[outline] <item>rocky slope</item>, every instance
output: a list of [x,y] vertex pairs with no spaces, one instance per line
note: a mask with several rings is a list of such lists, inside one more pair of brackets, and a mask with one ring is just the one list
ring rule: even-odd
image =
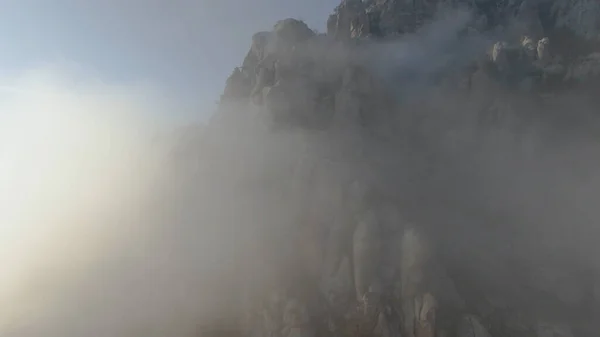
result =
[[235,225],[238,287],[234,297],[243,300],[240,323],[247,335],[289,337],[293,336],[478,337],[527,336],[546,337],[597,336],[600,330],[600,250],[597,246],[600,212],[595,204],[599,196],[598,115],[600,67],[600,4],[591,0],[411,0],[344,0],[327,20],[327,33],[316,33],[299,20],[287,19],[277,22],[271,31],[255,33],[243,64],[230,75],[217,113],[202,134],[203,153],[211,159],[199,170],[219,181],[228,182],[217,187],[243,203],[232,204],[232,210],[245,207],[245,222],[261,226]]

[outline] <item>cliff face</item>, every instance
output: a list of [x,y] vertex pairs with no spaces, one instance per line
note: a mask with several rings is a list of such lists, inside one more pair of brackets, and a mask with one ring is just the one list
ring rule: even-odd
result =
[[[262,199],[253,206],[262,227],[254,232],[253,260],[240,258],[239,276],[243,296],[243,325],[247,334],[261,336],[364,336],[407,337],[596,336],[600,330],[600,251],[597,247],[600,214],[594,201],[600,196],[598,168],[598,81],[600,74],[600,6],[597,1],[464,0],[378,0],[362,1],[344,0],[327,20],[327,34],[316,33],[299,20],[287,19],[277,22],[271,31],[255,33],[243,64],[230,75],[218,111],[208,128],[205,144],[220,149],[214,165],[239,169],[226,180],[237,182],[249,197]],[[236,129],[235,140],[223,141],[223,131]],[[273,208],[278,207],[277,217],[261,218]],[[239,158],[232,153],[254,153],[253,157]]]

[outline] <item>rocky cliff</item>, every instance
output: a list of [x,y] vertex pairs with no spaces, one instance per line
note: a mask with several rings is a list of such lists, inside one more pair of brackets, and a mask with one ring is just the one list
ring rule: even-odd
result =
[[289,337],[293,336],[478,337],[528,336],[545,337],[598,336],[600,329],[600,250],[598,246],[600,212],[595,204],[600,196],[598,117],[600,66],[600,3],[590,0],[343,0],[327,21],[327,33],[316,33],[299,20],[287,19],[277,22],[271,31],[255,33],[243,62],[229,77],[217,113],[203,132],[202,146],[212,159],[200,169],[226,184],[217,187],[247,201],[230,206],[245,209],[245,221],[261,225],[250,230],[243,223],[232,226],[237,234],[237,299],[243,299],[239,319],[245,335]]

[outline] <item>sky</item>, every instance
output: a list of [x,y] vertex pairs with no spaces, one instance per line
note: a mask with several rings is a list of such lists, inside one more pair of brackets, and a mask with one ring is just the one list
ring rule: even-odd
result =
[[2,6],[0,13],[0,81],[0,101],[7,95],[8,82],[39,71],[46,75],[51,67],[56,76],[68,79],[74,87],[87,85],[90,81],[101,82],[110,85],[135,87],[141,84],[146,87],[153,87],[152,95],[159,94],[177,106],[167,113],[173,118],[205,118],[210,112],[223,89],[227,77],[235,67],[241,63],[250,46],[251,36],[257,31],[270,29],[277,20],[289,17],[302,19],[313,29],[324,31],[326,19],[340,0],[222,0],[216,1],[192,0],[1,0]]
[[[311,28],[324,31],[326,19],[339,0],[217,0],[0,0],[0,163],[0,265],[4,266],[0,278],[0,305],[10,303],[12,312],[0,318],[0,335],[4,336],[5,323],[30,310],[44,300],[28,294],[30,283],[42,278],[36,273],[58,265],[71,265],[72,250],[83,265],[88,263],[85,251],[106,251],[104,245],[121,230],[129,230],[112,216],[151,197],[165,160],[153,141],[156,129],[209,118],[233,68],[241,64],[250,46],[252,35],[258,31],[271,29],[276,21],[289,17],[305,20]],[[72,314],[77,315],[78,298],[73,298]],[[90,335],[83,333],[64,334],[60,336]],[[96,237],[109,237],[106,242]]]
[[[114,192],[137,191],[137,182],[146,173],[153,172],[156,131],[192,122],[207,120],[214,111],[228,75],[243,61],[255,32],[270,29],[276,21],[289,17],[305,20],[311,28],[323,31],[327,17],[339,0],[257,0],[253,1],[229,0],[0,0],[0,153],[0,265],[5,266],[0,281],[0,301],[10,279],[17,280],[30,253],[33,238],[47,232],[66,233],[57,226],[72,226],[70,221],[56,221],[56,226],[48,219],[99,207],[104,202],[113,205],[117,199]],[[75,232],[72,227],[65,232]]]

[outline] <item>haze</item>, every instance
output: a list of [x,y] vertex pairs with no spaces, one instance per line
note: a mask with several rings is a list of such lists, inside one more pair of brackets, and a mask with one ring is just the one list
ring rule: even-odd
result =
[[[253,32],[270,28],[277,19],[290,16],[302,17],[319,29],[336,1],[254,1],[251,5],[238,1],[129,1],[125,4],[113,1],[90,2],[58,1],[6,1],[0,16],[0,29],[11,33],[0,36],[0,224],[0,336],[123,336],[142,327],[159,335],[178,324],[165,322],[176,318],[180,321],[199,316],[198,305],[204,298],[199,294],[203,267],[201,248],[187,256],[175,250],[174,239],[152,244],[147,242],[161,227],[196,222],[189,213],[186,220],[175,217],[178,202],[161,194],[173,178],[162,174],[171,150],[162,136],[171,134],[175,126],[208,119],[213,112],[226,78],[246,52]],[[198,237],[187,245],[202,247],[201,230],[195,229]],[[149,215],[148,210],[161,206],[164,210]],[[189,250],[185,243],[177,243],[178,250]],[[147,286],[140,285],[140,279],[153,279]],[[191,319],[181,329],[190,330]]]
[[[431,115],[439,112],[423,132],[437,146],[438,132],[449,119],[456,123],[456,145],[437,148],[431,163],[427,153],[397,145],[363,141],[357,133],[327,133],[294,129],[272,132],[260,109],[233,107],[208,125],[229,73],[242,62],[255,32],[270,29],[277,20],[289,17],[302,18],[312,28],[323,31],[326,18],[339,1],[95,1],[55,1],[51,2],[13,1],[0,15],[0,28],[9,33],[0,37],[0,307],[0,337],[66,337],[193,336],[203,323],[237,318],[254,295],[261,297],[281,271],[300,284],[303,279],[290,262],[295,253],[290,242],[303,222],[333,223],[342,211],[341,187],[359,177],[402,200],[407,209],[439,226],[433,232],[444,239],[454,257],[502,282],[509,280],[482,259],[470,261],[466,257],[479,256],[506,233],[475,224],[468,207],[516,214],[513,225],[526,237],[539,236],[538,245],[514,248],[527,259],[545,245],[565,256],[570,255],[588,265],[597,265],[598,210],[597,143],[582,135],[566,139],[556,148],[542,142],[543,127],[535,128],[519,140],[504,131],[482,131],[467,122],[451,119],[452,108],[470,114],[468,104],[441,94],[428,100]],[[423,78],[449,60],[476,60],[476,52],[494,41],[486,37],[467,41],[460,49],[444,43],[461,30],[469,16],[462,12],[431,24],[422,34],[391,43],[374,44],[359,60],[380,77],[399,98],[407,98],[408,111],[421,95],[431,94],[429,81],[410,86],[401,77],[406,68]],[[440,175],[420,186],[405,172],[424,172],[433,161]],[[567,99],[551,109],[593,110],[595,106]],[[482,135],[476,149],[467,147],[479,131]],[[527,143],[542,154],[535,158],[522,143]],[[452,205],[437,213],[436,205],[451,201]],[[564,163],[577,161],[576,169]]]

